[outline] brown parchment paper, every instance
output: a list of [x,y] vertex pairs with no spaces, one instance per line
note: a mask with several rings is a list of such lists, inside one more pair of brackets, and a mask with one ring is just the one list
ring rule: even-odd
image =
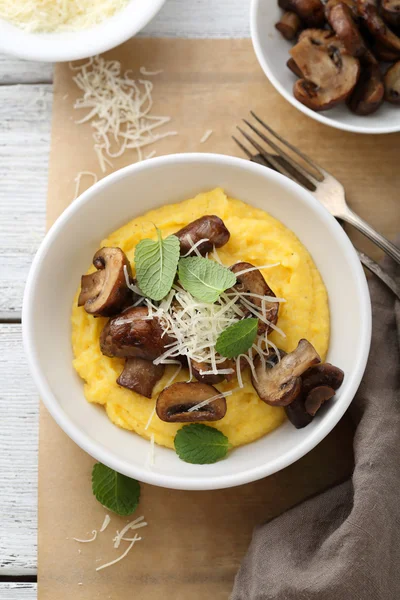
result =
[[[117,551],[112,546],[112,537],[130,520],[113,516],[109,527],[92,544],[79,544],[71,539],[91,537],[91,529],[100,529],[106,512],[93,497],[91,491],[91,469],[94,461],[69,440],[53,421],[45,409],[41,406],[39,460],[39,600],[101,599],[120,600],[131,597],[143,600],[195,600],[209,597],[217,600],[228,599],[235,573],[249,543],[253,526],[279,514],[290,506],[346,477],[352,470],[351,427],[346,417],[319,446],[300,461],[281,472],[259,482],[232,489],[208,492],[182,492],[142,485],[142,497],[136,516],[144,515],[149,525],[141,530],[143,540],[134,547],[126,559],[111,568],[96,573],[96,567],[119,556],[127,548],[124,542]],[[399,181],[397,150],[400,136],[361,136],[337,131],[310,120],[281,98],[268,82],[257,63],[249,40],[185,40],[135,39],[107,54],[138,74],[141,66],[165,72],[154,77],[154,114],[171,115],[173,121],[165,128],[177,130],[180,135],[166,139],[153,146],[158,155],[179,152],[208,151],[236,155],[241,153],[230,138],[236,126],[251,108],[335,174],[344,183],[351,206],[386,235],[392,236],[399,227],[399,211],[395,196]],[[68,65],[56,66],[47,219],[49,226],[72,200],[75,192],[75,177],[81,171],[92,171],[102,176],[94,153],[90,124],[77,126],[74,121],[81,115],[71,107],[79,94]],[[114,170],[135,161],[134,151],[113,162]],[[213,130],[212,136],[202,145],[200,139],[208,128]],[[81,191],[92,181],[82,179]],[[363,241],[358,245],[367,251],[371,248]]]

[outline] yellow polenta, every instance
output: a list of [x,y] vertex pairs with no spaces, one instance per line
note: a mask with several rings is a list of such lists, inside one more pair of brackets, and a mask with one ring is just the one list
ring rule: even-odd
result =
[[[195,219],[207,214],[215,214],[222,218],[231,234],[230,240],[218,253],[223,263],[228,266],[239,261],[246,261],[258,266],[280,262],[279,266],[263,270],[263,275],[277,296],[287,299],[280,307],[278,325],[286,334],[285,339],[275,331],[270,337],[272,341],[286,351],[294,350],[300,338],[306,338],[313,344],[324,360],[329,344],[329,310],[326,290],[320,275],[310,255],[294,234],[281,223],[263,211],[251,207],[238,200],[228,198],[220,188],[177,204],[164,206],[133,220],[101,242],[100,246],[121,247],[133,264],[135,247],[142,238],[155,238],[154,223],[160,228],[164,237],[175,232]],[[103,356],[99,347],[99,335],[107,319],[93,317],[77,306],[75,298],[72,314],[72,341],[75,358],[74,367],[84,381],[84,393],[89,402],[102,404],[113,423],[147,438],[154,434],[155,443],[172,448],[175,434],[183,425],[162,422],[155,413],[147,430],[145,428],[154,407],[157,396],[171,378],[176,367],[168,367],[163,378],[156,386],[152,400],[118,386],[116,380],[123,368],[124,360]],[[254,441],[279,426],[286,417],[282,408],[269,406],[260,400],[252,385],[248,372],[243,374],[244,388],[227,398],[227,413],[223,419],[215,423],[207,423],[222,431],[235,447]],[[237,381],[216,385],[220,391],[237,388]],[[187,380],[187,372],[182,371],[176,381]]]

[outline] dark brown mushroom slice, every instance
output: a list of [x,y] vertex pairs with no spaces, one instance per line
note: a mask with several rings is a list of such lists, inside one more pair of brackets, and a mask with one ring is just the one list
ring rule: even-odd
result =
[[173,384],[162,391],[158,397],[156,405],[156,411],[158,416],[162,421],[174,423],[216,421],[222,419],[226,413],[226,399],[222,396],[199,408],[190,412],[188,411],[202,402],[219,395],[219,391],[214,387],[205,383],[195,382],[187,383],[183,382]]
[[342,385],[344,378],[344,372],[339,368],[329,363],[324,363],[313,366],[302,375],[302,387],[304,395],[307,396],[308,394],[313,388],[321,386],[327,386],[336,390]]
[[296,13],[305,24],[310,27],[318,27],[323,25],[325,20],[324,7],[320,0],[278,0],[278,3],[281,8],[286,11],[290,11]]
[[279,31],[284,38],[289,41],[295,39],[302,26],[301,20],[297,14],[293,12],[287,11],[281,18],[279,22],[275,24],[275,28]]
[[291,423],[298,429],[303,428],[311,423],[313,418],[306,410],[305,405],[305,401],[304,394],[300,393],[290,404],[284,407],[286,415]]
[[355,57],[360,57],[367,53],[368,49],[359,29],[354,20],[351,9],[344,2],[340,2],[333,6],[332,6],[328,13],[328,21],[334,31],[343,44],[348,53]]
[[207,374],[205,375],[200,372],[203,371],[210,371],[210,366],[205,363],[198,362],[192,359],[191,360],[191,364],[192,372],[197,381],[208,384],[214,384],[222,382],[225,378],[225,375],[215,374]]
[[123,387],[136,392],[141,395],[146,397],[151,398],[154,387],[162,377],[165,369],[164,365],[155,365],[153,362],[137,357],[126,359],[124,369],[117,380],[117,384]]
[[257,379],[252,374],[252,383],[261,400],[273,406],[286,406],[292,402],[301,393],[302,383],[301,375],[313,365],[320,362],[320,358],[312,344],[305,339],[302,339],[295,350],[283,356],[277,364],[271,368],[267,363],[265,369],[260,359],[255,361],[255,372]]
[[356,0],[328,0],[328,1],[325,5],[325,12],[326,20],[329,22],[330,11],[337,5],[340,4],[345,4],[350,10],[353,17],[356,18],[358,17],[357,3]]
[[331,399],[335,395],[335,391],[333,388],[326,386],[319,386],[312,389],[307,396],[305,402],[305,408],[307,413],[313,418],[317,412],[321,407],[324,403]]
[[378,4],[378,0],[357,0],[357,4],[359,13],[363,19],[367,27],[377,40],[387,47],[399,51],[400,49],[400,39],[386,24],[379,13]]
[[100,347],[103,354],[110,357],[120,357],[127,358],[138,357],[147,360],[154,360],[164,352],[166,344],[170,343],[171,339],[167,335],[163,335],[163,330],[159,321],[157,318],[147,319],[148,315],[148,311],[147,307],[132,307],[127,309],[120,314],[110,319],[106,324],[100,336]]
[[[246,262],[240,262],[231,266],[231,271],[237,276],[237,282],[232,289],[240,293],[256,294],[258,296],[262,296],[277,297],[265,280],[262,274],[258,269],[250,271],[246,273],[240,273],[249,269],[255,269],[253,264]],[[279,310],[279,302],[269,302],[265,301],[265,319],[274,325],[277,323]],[[273,328],[259,319],[258,333],[260,334],[266,331],[270,332]],[[248,300],[261,310],[263,301],[260,297],[248,296]],[[244,305],[242,305],[245,311],[246,316],[250,315],[251,311]]]
[[107,248],[105,247],[96,252],[93,259],[93,263],[97,270],[96,272],[81,277],[81,291],[78,300],[78,306],[83,306],[88,313],[94,316],[112,316],[122,311],[126,306],[134,301],[134,295],[127,285],[124,269],[125,266],[129,277],[132,281],[132,273],[130,264],[124,252],[119,248]]
[[388,48],[380,42],[376,41],[373,46],[373,52],[377,59],[386,62],[395,62],[400,60],[400,51],[398,51]]
[[303,78],[303,75],[301,71],[292,57],[287,62],[286,64],[288,68],[292,71],[293,74],[300,78]]
[[310,38],[304,37],[291,50],[292,57],[303,74],[304,78],[297,81],[294,85],[294,95],[296,99],[312,110],[321,111],[329,109],[348,98],[356,85],[360,71],[359,60],[341,51],[342,44],[337,38],[332,40],[328,46],[318,45],[312,42]]
[[359,80],[351,96],[348,101],[349,108],[356,114],[365,116],[374,113],[379,108],[383,101],[384,97],[384,86],[382,76],[378,65],[372,65],[363,69],[362,70]]
[[185,227],[175,233],[180,242],[180,252],[182,256],[190,253],[192,246],[203,239],[208,240],[200,244],[197,248],[198,252],[203,255],[213,250],[213,246],[219,248],[225,245],[228,241],[230,237],[230,233],[226,227],[222,219],[215,215],[206,215],[190,223]]
[[381,0],[381,13],[382,17],[386,23],[395,28],[400,27],[400,0]]
[[393,104],[400,104],[400,60],[388,69],[388,70],[384,76],[385,98],[387,101]]

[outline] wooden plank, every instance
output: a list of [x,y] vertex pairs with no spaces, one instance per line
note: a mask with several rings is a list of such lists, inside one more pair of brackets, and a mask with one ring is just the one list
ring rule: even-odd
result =
[[0,221],[1,225],[0,248],[0,315],[10,317],[19,316],[26,277],[34,254],[44,234],[45,210],[52,96],[52,85],[21,85],[0,87],[0,182]]
[[25,61],[8,55],[0,54],[0,85],[23,84],[51,83],[53,76],[53,65],[50,63],[41,63],[33,61]]
[[11,582],[0,582],[0,598],[3,600],[36,600],[37,596],[37,583]]
[[[1,475],[0,510],[1,519],[0,536],[0,576],[27,576],[36,574],[37,564],[37,474],[38,424],[38,397],[29,373],[22,347],[21,326],[16,324],[0,324],[0,413],[2,417],[2,425],[0,429],[0,471]],[[16,593],[13,599],[26,598]],[[0,586],[0,599],[5,600],[2,591]]]

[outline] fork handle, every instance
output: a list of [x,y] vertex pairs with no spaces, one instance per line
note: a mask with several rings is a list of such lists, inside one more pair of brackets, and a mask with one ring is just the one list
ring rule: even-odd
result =
[[399,264],[400,264],[400,249],[394,244],[371,227],[371,226],[352,211],[349,209],[342,214],[336,216],[352,225],[367,237],[385,252],[389,256]]

